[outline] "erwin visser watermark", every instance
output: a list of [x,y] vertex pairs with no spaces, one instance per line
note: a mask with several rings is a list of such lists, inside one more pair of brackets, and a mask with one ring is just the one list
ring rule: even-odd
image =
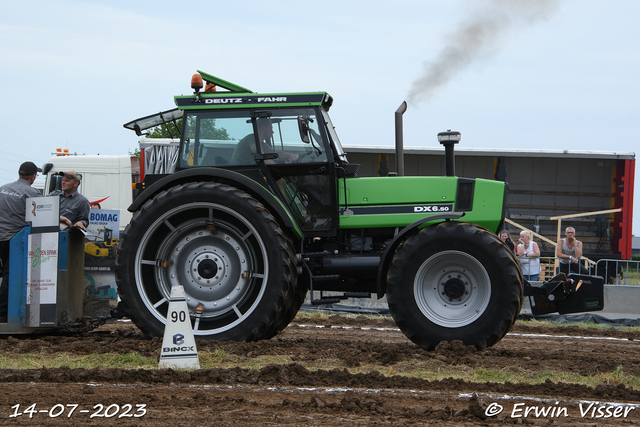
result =
[[[575,405],[557,402],[553,405],[528,405],[524,403],[514,403],[508,416],[511,418],[559,418],[573,416],[578,416],[582,418],[598,419],[615,418],[626,418],[632,410],[637,409],[638,405],[613,404],[604,404],[596,402],[580,402]],[[485,411],[485,415],[489,417],[494,417],[504,412],[505,408],[499,404],[494,402],[488,405]]]

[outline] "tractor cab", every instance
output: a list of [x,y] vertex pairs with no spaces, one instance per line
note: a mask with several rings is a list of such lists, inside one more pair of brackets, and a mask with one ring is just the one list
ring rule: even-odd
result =
[[[349,164],[328,114],[333,98],[325,92],[309,93],[257,94],[245,88],[199,71],[192,79],[193,95],[175,97],[177,109],[133,121],[123,125],[141,135],[143,130],[162,125],[169,130],[180,129],[180,145],[175,157],[175,172],[202,168],[220,168],[240,173],[259,183],[283,201],[304,234],[335,235],[339,212],[336,180],[341,177],[354,176],[359,166]],[[203,80],[207,82],[205,91],[201,92]],[[159,177],[148,177],[144,181],[151,181]]]

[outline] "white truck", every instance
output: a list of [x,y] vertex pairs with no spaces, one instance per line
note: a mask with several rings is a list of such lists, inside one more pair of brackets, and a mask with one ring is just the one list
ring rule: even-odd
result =
[[132,203],[135,185],[143,180],[145,173],[161,173],[154,171],[159,168],[170,168],[170,154],[177,149],[178,142],[167,139],[154,139],[144,138],[140,140],[141,156],[140,160],[136,155],[94,155],[74,154],[59,150],[53,154],[49,161],[43,165],[43,174],[45,178],[44,187],[41,191],[45,196],[61,187],[62,176],[58,173],[72,170],[82,175],[82,181],[78,191],[88,199],[90,203],[99,203],[101,209],[120,210],[119,221],[121,231],[128,224],[131,218],[131,214],[127,209]]

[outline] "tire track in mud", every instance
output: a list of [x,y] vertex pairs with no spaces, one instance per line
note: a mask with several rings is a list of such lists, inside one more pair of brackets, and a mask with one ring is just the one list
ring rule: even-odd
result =
[[[98,405],[144,405],[149,414],[135,420],[135,425],[176,425],[176,420],[187,423],[216,421],[216,425],[236,425],[254,421],[262,424],[299,425],[302,419],[308,425],[389,425],[436,422],[440,425],[475,425],[488,420],[486,413],[497,404],[508,410],[492,419],[507,423],[514,406],[569,408],[570,415],[554,421],[554,425],[576,425],[576,421],[585,421],[579,412],[578,405],[595,403],[604,407],[618,405],[631,409],[627,417],[618,421],[625,423],[640,423],[640,410],[636,411],[640,392],[617,386],[599,386],[595,388],[549,382],[538,385],[485,383],[473,384],[458,380],[428,381],[397,376],[385,377],[379,374],[352,374],[345,370],[311,372],[300,365],[269,365],[259,370],[241,369],[218,369],[184,372],[169,370],[146,371],[142,370],[130,371],[114,369],[99,370],[43,369],[11,374],[3,370],[0,385],[7,392],[0,396],[0,417],[7,419],[16,403],[25,406],[34,403],[45,409],[61,404],[92,408]],[[45,425],[65,425],[69,420],[52,420]],[[103,419],[91,424],[98,425],[113,425],[111,420]],[[591,425],[598,418],[590,417]]]

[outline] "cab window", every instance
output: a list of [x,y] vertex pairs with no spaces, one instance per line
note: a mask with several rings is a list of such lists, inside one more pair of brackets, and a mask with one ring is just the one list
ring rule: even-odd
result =
[[231,166],[234,149],[245,137],[253,138],[253,125],[248,111],[224,112],[218,111],[210,112],[196,112],[187,114],[185,118],[184,140],[180,155],[180,168],[210,166]]
[[275,163],[304,163],[327,162],[327,156],[324,142],[320,134],[319,125],[314,109],[299,108],[301,109],[285,109],[271,111],[257,118],[258,136],[261,151],[265,153],[272,152],[279,153]]
[[180,168],[211,166],[217,167],[251,165],[256,165],[256,154],[267,154],[268,163],[285,163],[293,159],[297,162],[327,162],[327,156],[314,109],[310,108],[292,109],[256,110],[252,112],[247,110],[194,112],[188,113],[185,118],[184,138],[180,156]]

